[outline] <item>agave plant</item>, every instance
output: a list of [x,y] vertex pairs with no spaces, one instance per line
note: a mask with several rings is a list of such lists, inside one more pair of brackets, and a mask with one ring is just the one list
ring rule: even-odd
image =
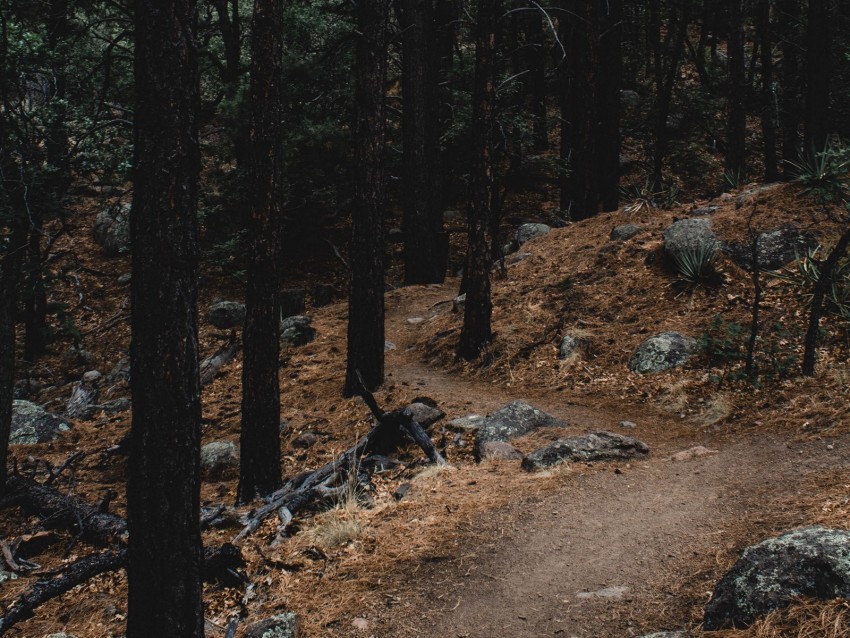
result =
[[709,284],[717,274],[716,266],[717,253],[717,247],[711,244],[702,244],[673,255],[679,281],[692,285]]
[[796,173],[796,179],[803,187],[803,192],[814,196],[819,203],[839,203],[847,196],[848,176],[850,172],[850,159],[846,150],[828,148],[820,152],[803,154],[798,162],[788,162]]

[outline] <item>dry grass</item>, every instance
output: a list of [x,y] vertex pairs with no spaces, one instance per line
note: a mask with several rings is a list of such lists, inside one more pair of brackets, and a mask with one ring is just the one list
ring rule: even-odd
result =
[[700,632],[695,634],[706,638],[850,638],[850,602],[842,599],[832,601],[802,600],[785,609],[777,610],[758,620],[749,628],[742,630],[729,630],[714,632]]

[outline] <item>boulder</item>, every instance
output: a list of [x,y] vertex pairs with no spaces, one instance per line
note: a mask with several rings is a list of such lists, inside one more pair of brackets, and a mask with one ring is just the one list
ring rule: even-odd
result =
[[481,447],[483,443],[490,441],[507,441],[516,437],[521,436],[541,427],[552,427],[565,426],[564,422],[522,401],[516,400],[504,406],[482,421],[476,434],[475,451],[476,458],[480,459]]
[[130,245],[129,216],[131,205],[125,201],[111,206],[102,211],[97,215],[93,229],[93,234],[95,242],[102,247],[105,256],[116,256],[129,251]]
[[797,529],[747,548],[733,567],[719,582],[705,611],[703,626],[708,631],[737,627],[747,627],[759,617],[787,605],[800,596],[827,599],[850,597],[850,531],[813,526]]
[[297,615],[291,612],[287,612],[249,625],[242,638],[296,638],[300,635],[299,626],[299,621]]
[[306,290],[303,288],[293,288],[289,289],[284,289],[280,291],[280,309],[281,317],[289,317],[304,314],[306,307]]
[[668,256],[675,260],[681,259],[685,256],[703,251],[717,251],[722,247],[721,243],[717,238],[712,228],[712,220],[707,218],[688,218],[675,221],[664,231],[664,249]]
[[319,442],[320,438],[315,432],[309,431],[301,433],[293,439],[291,445],[295,448],[307,449]]
[[632,372],[643,373],[657,372],[682,365],[696,352],[697,343],[694,339],[676,332],[666,332],[651,337],[638,346],[629,363],[629,367]]
[[301,346],[315,340],[317,334],[315,329],[311,327],[311,319],[303,315],[295,315],[282,320],[280,326],[280,340],[292,346]]
[[71,423],[63,418],[48,412],[41,406],[25,400],[13,400],[13,408],[10,441],[10,445],[35,444],[47,442],[55,440],[60,432],[71,430]]
[[412,412],[413,420],[419,423],[424,428],[429,428],[445,416],[445,413],[437,407],[436,403],[429,399],[415,400],[405,407]]
[[585,462],[609,460],[623,460],[645,455],[649,453],[649,449],[647,445],[637,439],[609,432],[602,431],[565,439],[560,439],[551,444],[528,455],[523,459],[522,466],[527,472],[546,468],[567,462]]
[[565,334],[562,339],[559,345],[559,359],[566,360],[582,352],[586,352],[589,346],[589,345],[586,339],[568,334]]
[[481,443],[477,450],[480,461],[489,460],[519,460],[523,459],[523,455],[519,450],[509,443],[501,441],[486,441]]
[[643,229],[643,227],[637,224],[631,223],[620,225],[613,228],[610,235],[610,239],[613,241],[625,241],[632,238],[640,233]]
[[540,223],[525,223],[518,227],[515,234],[515,243],[517,247],[519,247],[529,240],[549,233],[551,229],[548,225]]
[[[756,247],[756,255],[760,270],[774,270],[779,269],[816,246],[818,242],[811,233],[802,232],[793,225],[787,225],[758,235]],[[745,241],[731,246],[726,250],[736,263],[747,270],[753,270],[752,246]]]
[[229,473],[230,470],[235,470],[238,466],[238,453],[236,444],[231,441],[223,440],[208,443],[202,446],[200,452],[200,461],[202,474],[207,478],[220,478]]
[[246,314],[246,309],[245,304],[233,301],[221,301],[212,305],[208,311],[207,318],[210,324],[219,329],[224,330],[228,330],[242,327],[244,323]]

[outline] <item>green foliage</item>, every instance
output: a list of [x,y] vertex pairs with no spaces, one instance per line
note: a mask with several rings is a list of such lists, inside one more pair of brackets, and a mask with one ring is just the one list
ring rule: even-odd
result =
[[736,171],[728,170],[724,171],[724,184],[731,190],[738,190],[746,184],[746,176],[743,170],[740,169]]
[[633,183],[620,188],[621,198],[629,203],[625,205],[624,212],[631,214],[655,208],[667,209],[678,204],[679,190],[674,183],[668,188],[655,189],[651,179],[647,178],[642,184]]
[[796,179],[803,187],[803,192],[810,195],[818,202],[824,204],[836,204],[846,200],[848,193],[848,179],[850,179],[850,148],[842,146],[829,147],[819,152],[803,154],[798,162],[789,162],[796,174]]
[[[812,291],[820,279],[822,259],[818,255],[829,254],[830,250],[819,245],[808,250],[802,255],[798,255],[793,264],[782,271],[773,273],[774,278],[790,283],[796,290],[807,306],[812,302]],[[826,294],[826,310],[850,325],[850,255],[845,254],[837,263],[833,272],[831,285]]]
[[702,244],[696,247],[682,251],[674,256],[674,262],[677,272],[679,281],[692,286],[717,284],[719,274],[716,268],[717,250],[713,245]]

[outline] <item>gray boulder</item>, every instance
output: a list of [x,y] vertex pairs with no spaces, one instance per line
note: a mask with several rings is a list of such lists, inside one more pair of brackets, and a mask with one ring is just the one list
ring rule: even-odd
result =
[[244,638],[296,638],[300,635],[299,626],[299,621],[297,615],[291,612],[287,612],[249,625],[244,634]]
[[478,452],[481,461],[488,460],[518,460],[523,459],[523,455],[519,450],[509,443],[501,441],[487,441],[480,444]]
[[664,233],[664,249],[669,256],[675,260],[683,258],[686,254],[692,254],[702,251],[718,251],[723,247],[713,231],[711,219],[705,218],[687,218],[676,221],[667,228]]
[[636,439],[617,434],[602,431],[594,433],[559,440],[526,456],[522,463],[523,470],[532,471],[546,468],[567,462],[586,462],[608,460],[623,460],[645,455],[649,453],[649,448],[642,442]]
[[797,529],[747,548],[733,567],[719,582],[705,611],[703,627],[709,631],[735,627],[747,627],[760,617],[776,609],[784,607],[800,596],[828,599],[850,597],[850,531],[814,526]]
[[243,303],[232,301],[221,301],[212,305],[209,310],[207,316],[208,321],[215,327],[222,330],[228,330],[238,328],[242,326],[245,320],[246,312],[246,308]]
[[221,440],[208,443],[201,447],[200,454],[201,471],[206,478],[220,478],[239,465],[237,447],[232,441]]
[[64,418],[48,412],[41,406],[25,400],[14,400],[13,405],[10,445],[35,444],[56,440],[59,432],[71,430],[71,423]]
[[97,415],[103,413],[107,415],[111,415],[127,411],[131,409],[131,402],[129,398],[125,397],[121,397],[98,404],[89,405],[79,418],[86,420],[94,419]]
[[282,320],[280,326],[280,337],[282,341],[291,345],[296,346],[304,345],[312,341],[316,338],[316,330],[311,327],[311,319],[303,315],[296,315]]
[[696,352],[697,343],[694,339],[676,332],[666,332],[651,337],[638,346],[629,363],[629,367],[632,372],[643,373],[657,372],[682,365]]
[[420,400],[415,400],[405,407],[412,412],[413,420],[419,423],[424,428],[429,428],[445,416],[445,412],[438,408],[435,402],[429,399],[424,399]]
[[111,206],[102,211],[97,215],[93,229],[94,241],[101,246],[106,256],[115,256],[129,251],[130,245],[129,218],[131,204],[123,202]]
[[611,241],[625,241],[634,237],[640,233],[643,229],[643,227],[637,224],[631,223],[620,225],[612,229],[610,237]]
[[[817,241],[812,234],[801,231],[793,225],[788,225],[760,234],[757,239],[756,254],[760,270],[774,270],[779,269],[816,246]],[[730,245],[727,251],[735,262],[747,270],[753,270],[752,246],[745,242]]]
[[517,400],[504,406],[482,421],[477,431],[475,445],[475,455],[477,459],[481,459],[481,447],[485,442],[494,441],[506,441],[521,436],[541,427],[556,427],[566,425],[563,421],[529,405],[528,403]]
[[521,246],[529,240],[549,233],[551,229],[548,225],[540,223],[525,223],[518,227],[515,234],[515,243],[517,247]]
[[587,354],[590,348],[590,343],[586,338],[574,336],[568,333],[563,336],[559,346],[559,359],[566,360],[574,356],[582,353]]

